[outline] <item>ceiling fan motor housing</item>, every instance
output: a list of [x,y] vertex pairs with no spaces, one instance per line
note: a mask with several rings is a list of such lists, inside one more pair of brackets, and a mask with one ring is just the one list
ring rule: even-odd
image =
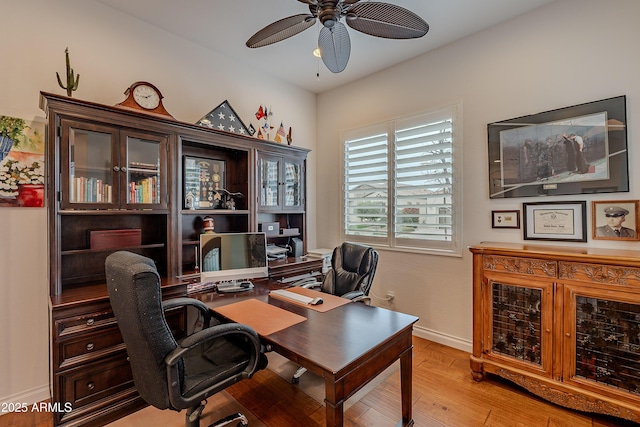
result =
[[339,2],[331,0],[329,1],[318,1],[318,7],[317,12],[318,18],[323,25],[328,28],[332,28],[339,19],[342,12],[342,8],[338,6]]

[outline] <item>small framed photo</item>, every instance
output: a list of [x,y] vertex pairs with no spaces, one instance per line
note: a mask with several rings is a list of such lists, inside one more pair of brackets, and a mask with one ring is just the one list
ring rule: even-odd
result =
[[520,210],[493,210],[492,213],[492,228],[499,228],[520,229]]
[[587,242],[586,209],[586,201],[573,201],[571,202],[549,202],[523,203],[523,218],[524,240],[537,240]]
[[614,200],[610,201],[592,201],[592,238],[595,240],[622,240],[635,241],[640,240],[638,236],[640,229],[640,209],[638,200]]

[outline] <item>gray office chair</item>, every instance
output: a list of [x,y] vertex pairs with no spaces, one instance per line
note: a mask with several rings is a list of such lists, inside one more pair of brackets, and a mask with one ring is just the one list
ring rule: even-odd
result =
[[[212,320],[208,307],[201,301],[189,298],[178,298],[165,301],[161,300],[160,279],[154,263],[151,259],[127,251],[119,251],[108,256],[105,263],[106,277],[110,301],[124,341],[131,365],[134,382],[140,395],[146,402],[159,409],[170,409],[178,411],[186,409],[186,427],[198,427],[206,398],[241,380],[249,378],[258,370],[266,367],[266,357],[262,354],[258,334],[250,326],[234,323],[210,325]],[[174,338],[166,321],[164,311],[171,308],[188,306],[197,308],[204,319],[203,329],[188,336],[179,342]],[[246,417],[239,412],[210,425],[218,427],[233,424],[240,426],[248,425]]]
[[[352,301],[370,304],[369,292],[371,288],[377,267],[378,253],[371,247],[359,244],[344,242],[333,250],[330,268],[321,284],[306,284],[302,286],[310,288],[319,287],[320,291],[352,300]],[[292,383],[298,383],[301,376],[306,372],[305,368],[301,367],[293,374]]]

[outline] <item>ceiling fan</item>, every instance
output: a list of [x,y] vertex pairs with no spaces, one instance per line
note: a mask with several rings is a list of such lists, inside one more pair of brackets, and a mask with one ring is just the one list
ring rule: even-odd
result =
[[340,73],[346,68],[350,55],[351,47],[349,35],[345,26],[340,20],[344,17],[347,24],[353,29],[372,36],[391,39],[406,39],[423,37],[428,31],[430,27],[424,20],[414,13],[402,7],[387,3],[379,2],[360,2],[360,0],[297,0],[309,5],[310,14],[299,14],[279,20],[268,25],[254,34],[246,43],[247,47],[254,48],[266,46],[289,38],[313,26],[317,18],[323,25],[318,38],[318,46],[322,60],[329,70],[335,73]]

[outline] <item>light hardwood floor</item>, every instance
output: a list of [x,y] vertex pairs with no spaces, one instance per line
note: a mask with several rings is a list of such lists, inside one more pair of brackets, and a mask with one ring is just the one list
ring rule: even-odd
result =
[[[549,403],[493,375],[480,383],[471,379],[468,353],[419,338],[414,339],[413,400],[413,414],[416,427],[524,426],[529,427],[605,427],[638,425],[614,418],[577,412]],[[251,427],[324,427],[324,408],[318,401],[302,391],[305,382],[313,379],[302,376],[301,385],[295,385],[268,369],[256,374],[252,380],[240,382],[209,400],[201,425],[204,426],[225,415],[242,410],[249,419]],[[345,427],[395,426],[400,417],[399,372],[395,371],[368,392],[351,404],[345,412]],[[110,427],[156,426],[177,427],[184,425],[183,412],[161,411],[149,407],[113,423]],[[0,427],[47,427],[52,425],[51,417],[28,414],[9,414],[0,417]]]

